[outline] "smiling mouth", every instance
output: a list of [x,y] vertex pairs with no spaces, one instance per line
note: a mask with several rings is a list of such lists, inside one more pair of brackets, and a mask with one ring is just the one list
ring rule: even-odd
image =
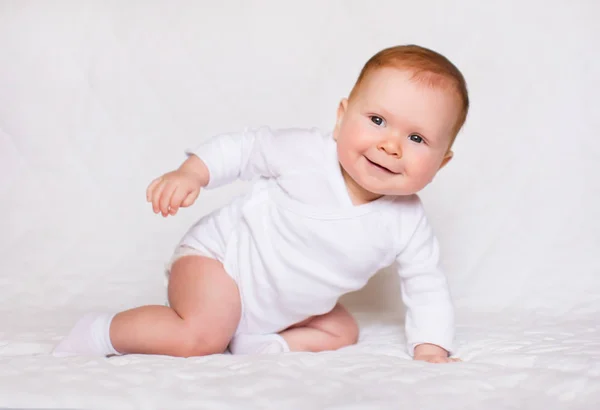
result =
[[387,168],[372,161],[368,158],[365,155],[365,158],[369,163],[385,172],[395,175],[400,174]]

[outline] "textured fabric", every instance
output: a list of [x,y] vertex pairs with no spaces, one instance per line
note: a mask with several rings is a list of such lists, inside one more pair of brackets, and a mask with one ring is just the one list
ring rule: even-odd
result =
[[595,410],[600,399],[600,328],[596,317],[559,317],[537,313],[506,310],[487,314],[463,313],[457,326],[456,354],[465,362],[445,365],[436,365],[410,360],[404,348],[400,317],[382,312],[370,314],[355,312],[361,328],[361,336],[358,344],[333,352],[317,353],[288,353],[276,355],[219,355],[186,359],[161,356],[133,355],[117,356],[106,359],[85,357],[55,358],[50,353],[57,340],[69,331],[80,312],[65,315],[59,310],[40,310],[36,306],[4,318],[0,348],[0,400],[4,407],[23,408],[162,409],[168,408],[189,409],[291,408],[296,409],[398,409],[399,403],[406,403],[407,408],[433,410],[442,409],[459,410],[470,409]]

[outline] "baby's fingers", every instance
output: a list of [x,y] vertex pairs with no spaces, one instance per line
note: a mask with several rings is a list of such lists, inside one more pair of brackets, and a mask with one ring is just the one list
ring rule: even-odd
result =
[[169,213],[169,206],[173,195],[177,188],[177,185],[171,182],[172,183],[167,184],[163,190],[160,197],[159,206],[162,215],[166,217]]
[[148,187],[146,193],[146,198],[147,202],[151,202],[153,197],[153,192],[154,190],[159,184],[162,180],[162,177],[160,177],[153,180]]
[[162,193],[165,188],[167,184],[167,181],[163,180],[161,180],[158,184],[158,185],[153,188],[152,195],[152,205],[154,213],[158,213],[160,210],[160,201]]
[[181,207],[187,207],[192,205],[198,197],[200,192],[200,190],[198,189],[194,189],[194,190],[188,193],[188,194],[183,201],[181,205]]
[[446,363],[461,362],[461,360],[457,358],[451,358],[443,356],[433,355],[428,355],[426,356],[421,356],[415,357],[415,360],[425,361],[431,363]]
[[177,212],[187,194],[185,190],[180,187],[178,187],[172,196],[169,206],[169,213],[174,216]]

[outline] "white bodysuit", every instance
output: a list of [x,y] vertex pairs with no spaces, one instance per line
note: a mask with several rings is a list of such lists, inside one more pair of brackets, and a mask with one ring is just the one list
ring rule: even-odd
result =
[[387,196],[366,204],[354,206],[347,191],[337,158],[336,144],[330,133],[323,133],[316,129],[296,129],[274,130],[264,127],[243,132],[218,135],[186,153],[196,155],[204,161],[210,171],[210,181],[207,189],[219,187],[238,179],[249,180],[258,178],[250,192],[199,220],[186,234],[180,244],[199,250],[202,254],[219,260],[238,285],[242,300],[242,317],[236,333],[263,334],[276,333],[311,316],[329,313],[343,294],[360,289],[377,271],[394,263],[401,281],[401,295],[406,308],[406,331],[409,354],[419,343],[432,343],[452,351],[454,313],[446,279],[438,264],[439,254],[438,243],[426,219],[421,202],[416,195],[395,197]]

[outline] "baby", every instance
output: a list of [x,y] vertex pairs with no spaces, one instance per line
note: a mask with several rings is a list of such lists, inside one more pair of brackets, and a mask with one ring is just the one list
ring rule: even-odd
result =
[[318,352],[338,349],[358,342],[359,331],[356,321],[338,301],[343,294],[360,289],[379,270],[393,263],[401,281],[401,295],[406,308],[405,324],[408,352],[417,360],[439,363],[451,362],[454,320],[453,307],[445,276],[439,267],[439,247],[416,193],[430,183],[438,171],[452,159],[452,142],[466,120],[469,103],[465,81],[459,70],[442,55],[417,45],[391,47],[376,54],[364,66],[348,98],[340,101],[335,129],[327,134],[315,129],[290,129],[274,130],[264,127],[216,136],[187,152],[187,159],[179,168],[153,181],[147,189],[147,200],[165,217],[193,204],[202,188],[217,188],[238,179],[256,180],[249,192],[199,220],[183,237],[167,267],[168,305],[143,306],[115,314],[89,314],[83,317],[54,351],[55,356],[141,353],[187,357],[222,353],[229,349],[232,354],[272,354],[290,351]]

